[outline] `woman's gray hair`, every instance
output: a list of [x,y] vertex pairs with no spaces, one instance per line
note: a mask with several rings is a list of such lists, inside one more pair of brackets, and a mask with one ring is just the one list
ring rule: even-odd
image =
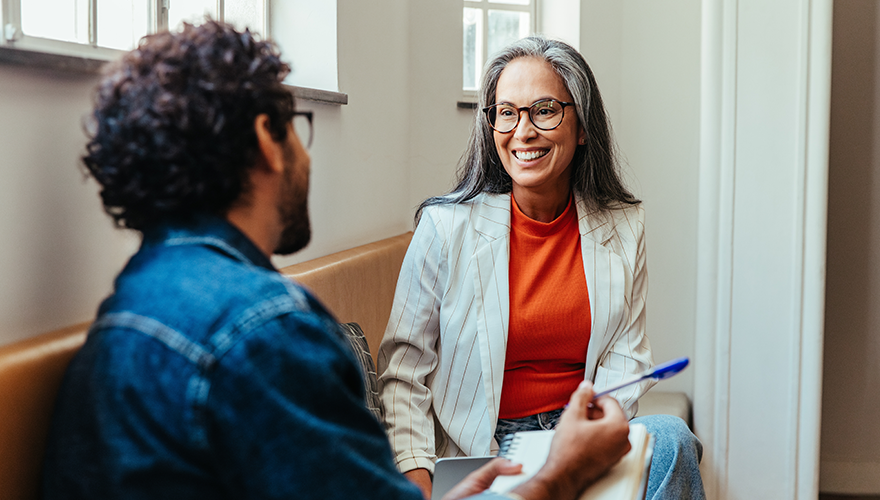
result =
[[419,206],[415,218],[417,224],[423,208],[434,204],[462,203],[472,199],[481,193],[509,193],[512,188],[512,180],[505,170],[496,149],[492,130],[488,125],[482,109],[495,103],[497,83],[503,70],[512,61],[519,58],[532,57],[546,61],[560,77],[572,97],[580,124],[587,133],[586,145],[578,145],[572,161],[572,187],[582,198],[589,209],[608,209],[620,202],[627,204],[636,204],[640,202],[626,189],[621,180],[605,108],[592,71],[582,56],[571,45],[539,36],[530,36],[513,43],[502,50],[487,62],[480,87],[478,107],[467,149],[459,161],[456,186],[449,194],[428,198]]

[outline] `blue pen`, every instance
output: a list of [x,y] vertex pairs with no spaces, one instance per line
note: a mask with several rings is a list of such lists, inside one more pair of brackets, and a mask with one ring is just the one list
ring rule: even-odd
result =
[[594,399],[600,397],[627,386],[648,379],[653,379],[660,380],[668,378],[678,373],[686,367],[689,363],[689,357],[682,357],[656,366],[632,378],[607,388],[595,394]]

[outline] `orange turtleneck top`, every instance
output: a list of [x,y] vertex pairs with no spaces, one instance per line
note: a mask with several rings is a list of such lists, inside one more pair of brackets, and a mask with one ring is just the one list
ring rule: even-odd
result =
[[511,195],[511,229],[509,275],[509,326],[499,418],[520,418],[563,407],[584,377],[586,355],[591,329],[590,305],[581,251],[576,207],[572,196],[566,209],[552,222],[544,223],[533,220],[523,214]]

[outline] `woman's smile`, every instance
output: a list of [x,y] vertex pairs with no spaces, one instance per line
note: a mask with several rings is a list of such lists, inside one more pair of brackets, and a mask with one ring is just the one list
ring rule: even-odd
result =
[[513,150],[513,153],[516,158],[522,162],[528,162],[544,157],[548,152],[549,154],[549,149],[540,148],[542,149],[517,149]]

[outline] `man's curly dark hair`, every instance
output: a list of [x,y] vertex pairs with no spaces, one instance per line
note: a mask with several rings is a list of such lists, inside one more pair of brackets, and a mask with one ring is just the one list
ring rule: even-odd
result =
[[294,111],[294,98],[281,82],[290,71],[272,42],[258,40],[249,31],[239,32],[228,25],[210,20],[199,26],[185,25],[180,33],[164,32],[145,37],[137,48],[112,65],[97,89],[95,109],[87,128],[90,136],[82,162],[102,187],[101,195],[105,209],[117,225],[142,231],[167,221],[185,221],[200,213],[223,215],[248,188],[248,172],[255,162],[258,145],[253,123],[259,114],[267,114],[273,139],[284,140]]

